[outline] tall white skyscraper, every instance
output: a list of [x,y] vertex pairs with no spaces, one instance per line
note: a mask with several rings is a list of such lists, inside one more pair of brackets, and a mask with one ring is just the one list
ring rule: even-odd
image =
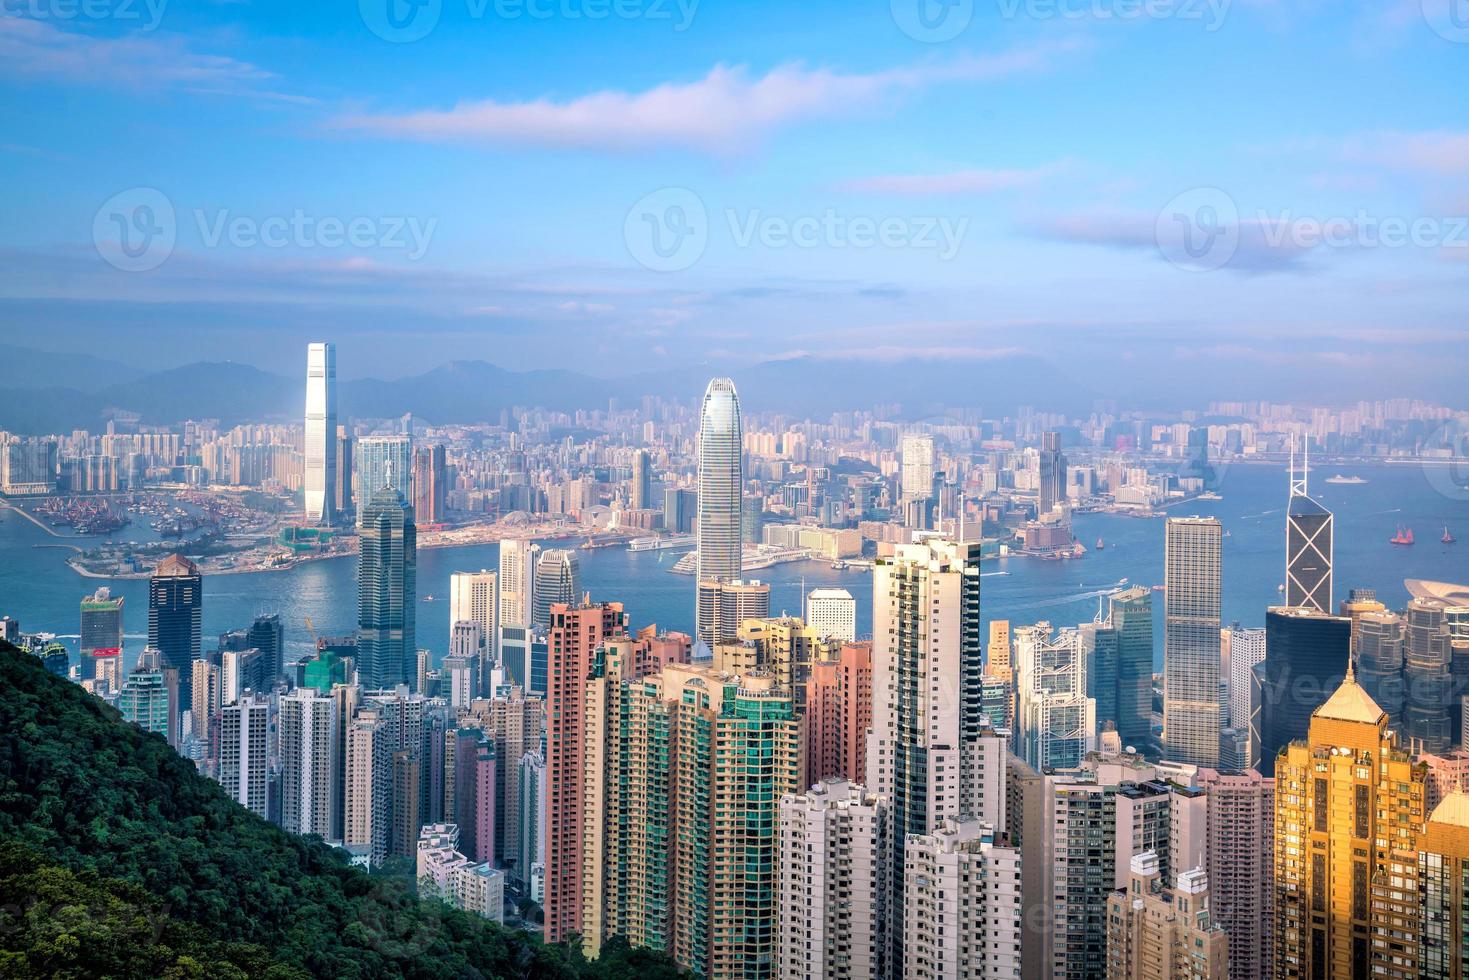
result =
[[336,455],[337,443],[335,346],[330,343],[311,343],[308,348],[307,384],[304,427],[303,478],[305,518],[308,523],[330,524],[334,521],[336,494]]
[[269,761],[268,718],[271,706],[268,698],[254,694],[225,707],[221,711],[220,739],[219,782],[232,799],[262,817],[269,816]]
[[283,829],[300,834],[316,834],[329,841],[341,838],[342,776],[339,762],[342,755],[340,707],[332,696],[310,687],[296,690],[280,697],[278,726],[281,773],[281,818]]
[[482,570],[476,572],[455,572],[450,577],[450,630],[457,622],[471,622],[478,624],[480,631],[481,654],[492,665],[499,662],[498,647],[500,612],[500,595],[497,572]]
[[712,648],[717,630],[711,610],[697,602],[698,584],[733,581],[742,577],[742,435],[740,407],[734,384],[729,378],[715,378],[709,382],[701,407],[698,455],[698,491],[696,541],[697,552],[696,585],[696,640]]
[[1081,631],[1066,628],[1053,635],[1051,624],[1043,622],[1014,630],[1015,725],[1016,753],[1029,765],[1041,771],[1076,768],[1096,745],[1096,700],[1087,696],[1087,661]]
[[911,872],[904,877],[904,894],[891,921],[902,924],[907,967],[901,976],[929,980],[1018,980],[1021,976],[1021,853],[997,840],[995,828],[979,820],[948,818],[927,834],[907,837],[904,857]]
[[535,565],[539,547],[529,540],[505,539],[500,542],[498,583],[500,592],[500,624],[506,627],[529,628],[533,623]]
[[1221,658],[1221,563],[1222,525],[1216,518],[1169,518],[1166,527],[1165,562],[1165,630],[1164,755],[1168,760],[1212,767],[1219,765],[1221,706],[1219,683]]
[[901,488],[903,498],[913,500],[927,500],[933,496],[934,466],[934,444],[932,436],[923,434],[910,434],[903,437],[901,464]]
[[856,601],[849,591],[838,588],[820,588],[812,591],[807,597],[806,610],[806,621],[821,637],[833,637],[848,643],[854,641],[856,636]]

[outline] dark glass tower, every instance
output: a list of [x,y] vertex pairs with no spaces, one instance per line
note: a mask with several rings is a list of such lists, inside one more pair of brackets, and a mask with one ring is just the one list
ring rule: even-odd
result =
[[[149,591],[149,633],[148,646],[159,651],[161,668],[177,670],[179,677],[192,677],[192,663],[200,657],[202,636],[202,578],[196,565],[182,555],[176,554],[161,560],[150,580]],[[179,712],[190,708],[191,685],[179,685]]]
[[1123,745],[1130,745],[1141,751],[1149,751],[1152,741],[1152,680],[1154,660],[1154,635],[1151,591],[1140,585],[1112,594],[1109,600],[1111,625],[1117,634],[1117,664],[1116,727]]
[[278,614],[266,614],[257,617],[247,632],[248,647],[260,650],[264,661],[264,669],[268,685],[283,674],[283,627]]
[[361,509],[358,584],[358,639],[357,666],[362,687],[378,689],[409,683],[416,675],[416,531],[413,511],[400,492],[389,486],[376,491]]
[[1273,776],[1276,756],[1289,742],[1306,739],[1312,713],[1339,687],[1348,669],[1351,647],[1351,619],[1334,616],[1308,609],[1274,606],[1266,612],[1266,659],[1255,668],[1258,680],[1258,739],[1250,739],[1258,754],[1252,763],[1263,775]]

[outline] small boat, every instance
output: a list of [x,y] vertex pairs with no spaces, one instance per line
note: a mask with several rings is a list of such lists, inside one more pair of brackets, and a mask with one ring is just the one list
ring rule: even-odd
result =
[[1456,542],[1456,538],[1450,533],[1449,529],[1445,525],[1441,541],[1443,544],[1451,544]]
[[1284,593],[1286,589],[1285,585],[1282,583],[1277,585],[1277,591],[1280,593]]
[[426,594],[428,595],[423,596],[422,601],[427,602],[431,602],[435,601],[435,597],[431,594]]
[[1405,546],[1410,546],[1414,544],[1414,537],[1412,529],[1399,526],[1394,537],[1390,539],[1390,543],[1394,545]]
[[1345,476],[1339,473],[1330,477],[1325,480],[1326,484],[1341,485],[1358,485],[1367,484],[1367,480],[1358,476]]
[[1095,548],[1098,550],[1104,550],[1105,546],[1103,539],[1099,537],[1097,540]]

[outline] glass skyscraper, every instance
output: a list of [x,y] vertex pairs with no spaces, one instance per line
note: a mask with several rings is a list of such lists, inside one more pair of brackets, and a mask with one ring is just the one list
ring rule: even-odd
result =
[[329,524],[333,522],[337,499],[336,485],[337,473],[336,374],[334,345],[329,343],[313,343],[308,346],[307,382],[304,429],[303,476],[305,518],[308,523]]
[[1171,761],[1214,767],[1219,766],[1221,703],[1219,687],[1221,660],[1221,563],[1222,525],[1216,518],[1169,518],[1166,528],[1165,563],[1165,642],[1164,756]]
[[[734,384],[729,378],[715,378],[708,383],[701,408],[698,456],[698,492],[696,538],[697,555],[696,584],[710,582],[727,582],[740,579],[742,574],[742,433],[740,407]],[[718,625],[711,619],[712,609],[700,609],[696,594],[696,640],[711,648],[715,640]]]
[[579,560],[574,551],[562,549],[549,549],[542,553],[536,567],[534,579],[534,624],[542,626],[550,625],[550,606],[559,603],[564,603],[574,608],[581,604]]
[[[149,586],[149,632],[148,647],[159,651],[160,669],[175,669],[180,677],[191,677],[193,662],[200,657],[202,636],[202,578],[196,565],[184,556],[176,554],[162,559],[151,578]],[[191,690],[189,685],[181,685],[179,713],[190,708]]]
[[357,666],[362,687],[369,689],[382,689],[409,682],[416,674],[416,531],[413,512],[400,491],[385,487],[372,495],[360,509],[360,546],[358,580],[358,637]]
[[359,514],[358,525],[362,525],[362,511],[378,492],[386,487],[399,491],[407,502],[412,502],[412,476],[413,464],[411,438],[405,435],[388,436],[367,436],[358,440],[355,449],[355,460],[357,467],[355,493]]
[[1286,606],[1312,609],[1325,613],[1333,612],[1332,577],[1334,521],[1332,513],[1308,495],[1307,470],[1303,468],[1297,480],[1292,455],[1289,499],[1287,511],[1286,600]]

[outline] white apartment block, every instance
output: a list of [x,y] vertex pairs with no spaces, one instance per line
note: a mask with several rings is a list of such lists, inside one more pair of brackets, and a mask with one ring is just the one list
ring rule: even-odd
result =
[[992,827],[978,820],[946,820],[930,834],[909,836],[905,849],[904,891],[901,910],[905,980],[1018,980],[1021,975],[1021,859],[1019,850],[998,843]]

